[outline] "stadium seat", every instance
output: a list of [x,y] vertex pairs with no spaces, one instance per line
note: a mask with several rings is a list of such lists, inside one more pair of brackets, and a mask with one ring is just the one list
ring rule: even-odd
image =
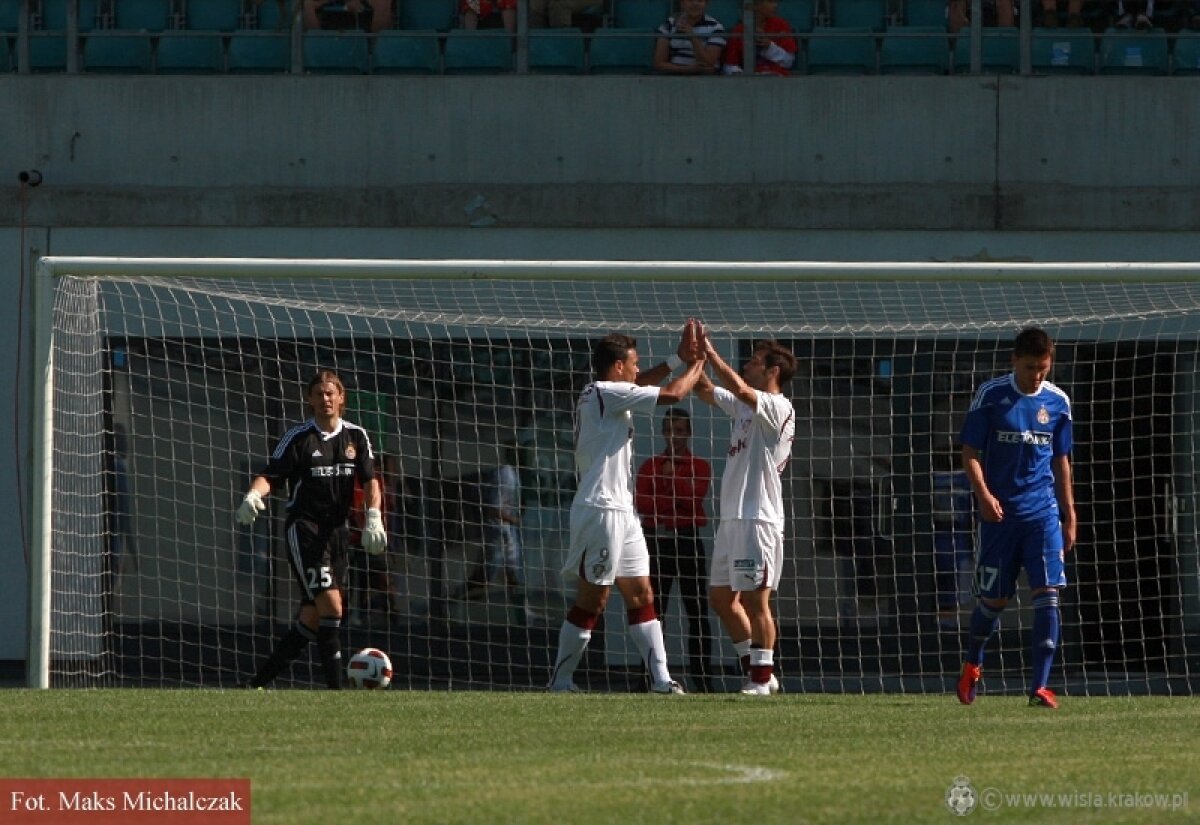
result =
[[251,30],[241,30],[233,33],[230,38],[228,48],[228,70],[232,73],[255,74],[288,72],[291,61],[291,46],[288,33],[282,32]]
[[831,14],[831,25],[835,28],[851,28],[856,29],[865,28],[878,32],[883,32],[886,26],[887,8],[887,0],[830,0]]
[[1031,67],[1034,72],[1040,74],[1061,74],[1090,75],[1095,72],[1095,39],[1091,31],[1086,29],[1048,28],[1037,28],[1032,32],[1031,55]]
[[264,0],[256,5],[257,28],[261,30],[280,31],[290,30],[291,26],[290,12],[291,8],[291,0]]
[[814,19],[815,11],[815,0],[780,0],[777,9],[777,14],[788,22],[794,31],[805,33],[813,30],[815,23]]
[[19,30],[20,6],[20,2],[10,2],[8,3],[0,3],[0,32],[9,32],[14,33]]
[[905,26],[901,27],[889,27],[882,40],[880,56],[880,74],[924,74],[943,75],[947,73],[949,62],[949,46],[944,27]]
[[114,29],[155,32],[162,31],[170,27],[172,10],[170,0],[114,0]]
[[86,72],[109,73],[149,73],[152,66],[152,46],[150,38],[139,34],[117,33],[98,33],[94,32],[84,42],[82,68]]
[[[628,29],[657,30],[672,13],[670,0],[615,0],[613,7],[613,17],[614,27]],[[711,3],[708,13],[712,14]]]
[[6,73],[12,71],[14,68],[12,56],[12,48],[8,37],[0,34],[0,73]]
[[[49,31],[63,31],[67,30],[68,6],[68,0],[42,0],[42,29]],[[99,0],[78,0],[78,31],[85,32],[93,30],[97,26],[98,4]]]
[[440,70],[440,55],[437,31],[398,31],[392,30],[379,32],[375,45],[373,59],[373,72],[383,74],[437,74]]
[[743,12],[740,0],[709,0],[707,13],[721,22],[729,30],[743,19]]
[[856,29],[819,27],[814,29],[814,36],[808,42],[807,69],[810,74],[868,74],[874,72],[876,64],[875,55],[875,39],[871,30],[865,27]]
[[939,27],[944,31],[947,27],[947,0],[904,0],[903,7],[903,17],[905,26]]
[[1193,32],[1180,32],[1176,41],[1173,54],[1173,74],[1184,76],[1200,75],[1200,34]]
[[236,30],[241,26],[242,0],[188,0],[185,17],[187,29],[208,31],[213,30],[229,33]]
[[536,29],[530,32],[528,60],[530,73],[551,74],[579,74],[584,72],[584,41],[582,31],[577,28]]
[[1161,29],[1132,33],[1123,30],[1107,29],[1102,37],[1100,51],[1100,70],[1103,75],[1167,75],[1169,70],[1168,43],[1165,32]]
[[512,71],[512,37],[503,31],[489,30],[482,31],[455,29],[450,32],[446,38],[444,60],[445,72],[455,74],[484,73],[504,73]]
[[607,28],[595,30],[590,43],[589,58],[589,71],[594,74],[645,74],[651,71],[655,42],[655,38],[644,31],[632,32],[626,29]]
[[[983,28],[981,63],[981,72],[985,74],[1012,74],[1017,72],[1019,67],[1019,51],[1018,30],[1014,27]],[[971,63],[970,56],[971,38],[965,31],[955,38],[953,57],[955,74],[970,73]]]
[[31,72],[61,72],[66,70],[67,62],[67,35],[57,32],[34,31],[30,33],[29,42],[29,63]]
[[203,33],[197,32],[168,32],[161,34],[155,54],[155,67],[157,72],[173,74],[200,73],[218,73],[224,70],[224,53],[221,33],[216,31]]
[[457,25],[457,0],[400,0],[400,28],[407,30],[434,30],[445,33]]
[[366,74],[369,70],[369,49],[367,35],[361,32],[309,31],[303,35],[303,67],[307,73],[335,74]]

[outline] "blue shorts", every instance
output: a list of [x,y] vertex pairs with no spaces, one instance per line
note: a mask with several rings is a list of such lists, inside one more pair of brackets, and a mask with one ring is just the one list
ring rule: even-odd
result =
[[980,527],[980,540],[976,561],[973,591],[978,598],[1009,599],[1015,594],[1018,575],[1023,566],[1026,571],[1031,590],[1052,587],[1066,587],[1062,529],[1057,510],[1045,514],[1043,518],[1030,521],[1005,520],[999,523],[981,522]]

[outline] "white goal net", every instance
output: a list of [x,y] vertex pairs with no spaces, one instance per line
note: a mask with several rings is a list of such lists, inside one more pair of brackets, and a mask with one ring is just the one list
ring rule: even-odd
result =
[[[799,370],[787,392],[797,411],[796,439],[784,476],[787,560],[777,598],[779,671],[789,691],[952,691],[965,648],[974,529],[971,501],[958,472],[957,434],[975,386],[1008,370],[1012,339],[1024,325],[1042,325],[1058,343],[1052,379],[1073,398],[1079,545],[1069,559],[1061,647],[1051,686],[1072,693],[1193,693],[1200,664],[1196,457],[1200,427],[1200,269],[1179,265],[985,265],[630,262],[153,260],[48,258],[39,267],[42,333],[35,466],[31,684],[231,687],[249,676],[296,614],[299,597],[281,549],[285,493],[277,491],[252,531],[236,527],[232,510],[286,429],[307,418],[303,385],[321,367],[337,371],[349,389],[346,419],[365,426],[380,457],[390,549],[377,561],[353,551],[345,585],[344,650],[378,646],[393,658],[396,687],[418,689],[538,689],[545,685],[573,582],[560,572],[567,548],[567,515],[574,488],[571,415],[596,338],[615,330],[636,336],[644,369],[672,354],[684,319],[701,318],[726,360],[739,365],[759,338],[777,338],[797,354]],[[733,690],[740,683],[737,659],[704,602],[704,559],[662,582],[670,668],[693,690]],[[576,679],[594,690],[643,690],[647,683],[615,593]],[[1023,692],[1030,658],[1028,589],[1022,585],[987,653],[988,691]],[[689,397],[693,454],[710,462],[714,477],[699,538],[710,555],[729,422],[723,415]],[[663,409],[635,424],[635,467],[663,449]],[[514,469],[519,501],[516,531],[502,531],[496,518],[505,466]],[[323,684],[314,648],[276,682],[282,686]]]

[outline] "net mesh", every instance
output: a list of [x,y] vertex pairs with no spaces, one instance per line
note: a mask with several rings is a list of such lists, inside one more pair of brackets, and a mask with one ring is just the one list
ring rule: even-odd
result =
[[[349,390],[346,418],[366,428],[381,459],[390,550],[378,561],[353,551],[345,589],[344,649],[376,646],[392,655],[398,688],[538,689],[544,686],[574,582],[560,570],[567,551],[567,514],[574,489],[571,411],[589,377],[590,344],[610,330],[634,333],[645,366],[672,354],[684,318],[702,318],[719,350],[735,365],[765,336],[787,343],[800,359],[789,393],[797,410],[796,441],[784,477],[787,561],[775,604],[780,628],[779,667],[791,691],[950,690],[962,660],[974,542],[973,508],[957,467],[957,432],[975,386],[1007,369],[1012,337],[1023,325],[1043,325],[1059,343],[1052,378],[1074,401],[1076,494],[1081,528],[1063,596],[1063,639],[1052,687],[1086,693],[1192,692],[1197,661],[1196,434],[1200,283],[1007,281],[728,280],[223,278],[196,276],[56,277],[54,302],[53,485],[51,649],[52,684],[228,686],[245,680],[294,617],[299,599],[282,551],[283,498],[277,492],[253,530],[237,529],[231,512],[283,432],[306,417],[302,386],[319,367],[337,370]],[[671,669],[693,689],[736,689],[741,676],[732,648],[704,604],[703,558],[693,581],[663,582]],[[594,690],[641,690],[646,680],[615,593],[577,677]],[[987,690],[1021,693],[1027,681],[1031,616],[1024,586],[989,648]],[[729,434],[725,415],[689,398],[693,453],[710,461],[715,478],[701,543],[710,555],[718,484]],[[505,530],[494,520],[506,465],[518,478],[519,526]],[[663,449],[658,416],[636,422],[635,466]],[[324,684],[314,650],[297,661],[278,683],[302,686]]]

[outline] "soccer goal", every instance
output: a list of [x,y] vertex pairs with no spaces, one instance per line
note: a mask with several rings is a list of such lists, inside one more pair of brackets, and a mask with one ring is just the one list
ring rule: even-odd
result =
[[[589,376],[590,345],[610,330],[635,335],[644,368],[670,356],[685,318],[699,317],[726,359],[739,364],[759,338],[782,340],[798,355],[799,371],[788,390],[797,411],[796,438],[785,476],[787,562],[777,599],[780,671],[789,691],[950,691],[962,660],[974,538],[972,506],[957,469],[957,434],[975,385],[1008,369],[1012,338],[1025,325],[1042,325],[1058,343],[1053,379],[1073,398],[1079,546],[1069,560],[1061,653],[1051,686],[1074,693],[1193,693],[1200,664],[1197,520],[1200,423],[1200,266],[1181,264],[461,261],[49,258],[38,264],[32,529],[30,681],[33,685],[231,686],[248,675],[295,613],[299,600],[282,553],[283,494],[277,491],[253,530],[237,528],[232,514],[251,477],[289,426],[306,418],[303,384],[319,367],[336,369],[349,389],[346,418],[368,429],[385,479],[389,551],[377,561],[353,552],[345,592],[344,649],[382,648],[395,663],[394,687],[417,689],[536,689],[544,687],[573,582],[561,573],[574,483],[571,411]],[[694,690],[737,688],[738,664],[715,619],[691,598],[705,584],[681,578],[663,587],[670,668]],[[642,690],[646,683],[615,594],[577,677],[593,690]],[[1021,693],[1027,678],[1029,606],[1023,587],[988,652],[986,690]],[[710,462],[714,477],[700,538],[711,555],[717,493],[730,431],[725,416],[689,397],[693,454]],[[663,449],[662,411],[636,423],[634,468]],[[517,479],[519,549],[497,523],[506,471]],[[303,656],[278,684],[320,685],[319,666]]]

